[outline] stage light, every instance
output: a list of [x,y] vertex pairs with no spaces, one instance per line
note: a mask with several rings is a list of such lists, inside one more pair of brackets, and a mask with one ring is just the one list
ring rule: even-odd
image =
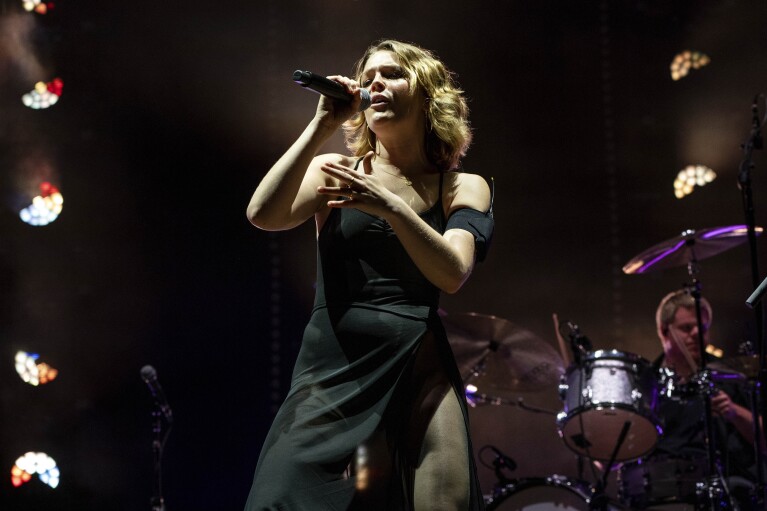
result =
[[25,106],[34,109],[45,109],[57,103],[59,98],[62,94],[63,88],[63,82],[60,78],[56,78],[50,82],[37,82],[34,89],[28,93],[22,96],[22,101]]
[[671,76],[674,81],[676,81],[684,77],[689,73],[691,69],[699,69],[710,63],[710,59],[706,54],[696,51],[686,50],[676,55],[670,65]]
[[38,363],[39,354],[32,354],[22,351],[18,351],[15,357],[15,367],[17,372],[23,381],[32,385],[37,386],[41,384],[45,384],[55,379],[58,374],[58,370],[45,363]]
[[357,491],[363,491],[368,488],[370,475],[369,457],[367,447],[363,444],[358,446],[356,453],[356,477],[355,486]]
[[717,358],[722,358],[723,356],[723,350],[711,344],[708,344],[705,349],[706,353],[713,356]]
[[692,193],[695,186],[701,187],[713,181],[716,177],[716,173],[711,169],[702,165],[689,165],[679,172],[673,184],[675,196],[680,199]]
[[45,484],[55,489],[60,484],[60,471],[56,464],[55,460],[43,452],[28,452],[17,459],[15,464],[11,470],[11,481],[14,487],[18,487],[31,480],[32,475],[38,474],[40,480]]
[[55,186],[48,182],[43,182],[40,186],[40,194],[32,199],[32,204],[21,210],[19,213],[20,218],[27,224],[35,226],[44,226],[56,220],[63,209],[63,196]]
[[25,10],[29,12],[36,12],[39,14],[46,14],[49,10],[54,8],[54,2],[43,2],[40,0],[23,0],[22,3]]

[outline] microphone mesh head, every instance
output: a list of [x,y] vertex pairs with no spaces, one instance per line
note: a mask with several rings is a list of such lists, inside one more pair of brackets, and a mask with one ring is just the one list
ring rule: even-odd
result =
[[157,375],[155,368],[150,365],[145,365],[140,371],[142,379],[145,381],[150,381],[156,379]]
[[372,103],[370,94],[368,90],[364,89],[360,89],[361,102],[359,108],[360,112],[365,110],[370,107]]

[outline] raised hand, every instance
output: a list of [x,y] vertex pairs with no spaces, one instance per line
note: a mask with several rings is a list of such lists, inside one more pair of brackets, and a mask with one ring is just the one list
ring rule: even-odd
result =
[[346,198],[327,201],[328,206],[334,208],[355,208],[370,214],[385,218],[388,213],[395,212],[397,208],[405,206],[404,201],[385,187],[373,170],[372,161],[375,153],[371,151],[364,156],[362,163],[364,172],[360,172],[349,167],[332,162],[323,163],[321,170],[332,177],[338,182],[338,186],[321,186],[316,189],[319,194],[331,196],[335,198],[339,196]]

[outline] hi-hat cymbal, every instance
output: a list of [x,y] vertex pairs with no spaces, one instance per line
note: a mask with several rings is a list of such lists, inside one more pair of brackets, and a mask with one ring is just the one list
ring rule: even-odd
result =
[[480,392],[507,391],[536,391],[555,387],[564,371],[563,362],[560,356],[553,347],[528,330],[521,328],[502,318],[474,313],[444,315],[443,320],[452,349],[465,382],[476,386]]
[[[691,262],[699,261],[718,254],[747,241],[747,227],[743,225],[733,225],[696,230],[685,230],[680,235],[653,246],[633,258],[623,266],[623,272],[627,274],[641,274],[651,271],[686,265]],[[756,236],[762,235],[763,227],[755,227]]]

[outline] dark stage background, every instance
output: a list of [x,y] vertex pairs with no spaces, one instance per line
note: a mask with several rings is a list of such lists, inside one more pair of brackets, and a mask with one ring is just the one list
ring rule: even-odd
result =
[[[291,368],[313,296],[315,254],[313,225],[282,233],[263,233],[248,224],[244,208],[260,178],[310,120],[317,98],[291,83],[292,70],[302,67],[322,74],[347,73],[369,42],[382,37],[401,38],[434,50],[456,73],[469,98],[476,140],[463,164],[466,170],[495,178],[496,237],[489,257],[461,292],[442,301],[447,313],[476,312],[503,317],[555,345],[551,313],[576,321],[598,348],[614,348],[652,358],[660,351],[653,324],[654,307],[664,294],[688,281],[684,267],[640,276],[623,276],[620,267],[634,255],[685,230],[744,223],[736,177],[749,131],[753,96],[767,90],[767,6],[764,1],[483,1],[402,2],[282,0],[215,2],[59,2],[46,17],[23,13],[19,2],[3,0],[0,29],[0,192],[0,400],[0,507],[7,509],[148,510],[152,478],[150,395],[138,372],[145,363],[155,366],[177,419],[164,455],[164,493],[169,511],[239,510],[244,504],[259,451],[275,407],[287,391]],[[575,473],[575,458],[558,439],[553,419],[507,406],[472,409],[475,447],[491,442],[518,460],[520,478]],[[715,309],[712,339],[729,355],[755,334],[753,315],[743,304],[753,289],[746,244],[703,261],[700,280]],[[65,195],[63,214],[50,226],[33,228],[21,222],[17,214],[41,179],[50,178]],[[62,471],[62,484],[53,492],[36,480],[15,490],[8,475],[17,457],[34,449],[54,456]],[[24,384],[14,372],[13,357],[18,349],[36,353],[61,372],[54,382],[37,388]],[[674,197],[672,183],[680,168],[699,163],[715,169],[719,178],[680,201]],[[36,80],[64,79],[63,99],[50,110],[31,111],[19,99]],[[708,54],[712,63],[673,82],[668,69],[674,55],[687,48]],[[756,150],[753,176],[757,223],[767,224],[767,158]],[[505,396],[556,411],[560,407],[555,388]],[[491,470],[480,468],[484,492],[495,482]],[[326,147],[330,152],[343,150],[340,135]],[[767,248],[760,239],[762,275]]]

